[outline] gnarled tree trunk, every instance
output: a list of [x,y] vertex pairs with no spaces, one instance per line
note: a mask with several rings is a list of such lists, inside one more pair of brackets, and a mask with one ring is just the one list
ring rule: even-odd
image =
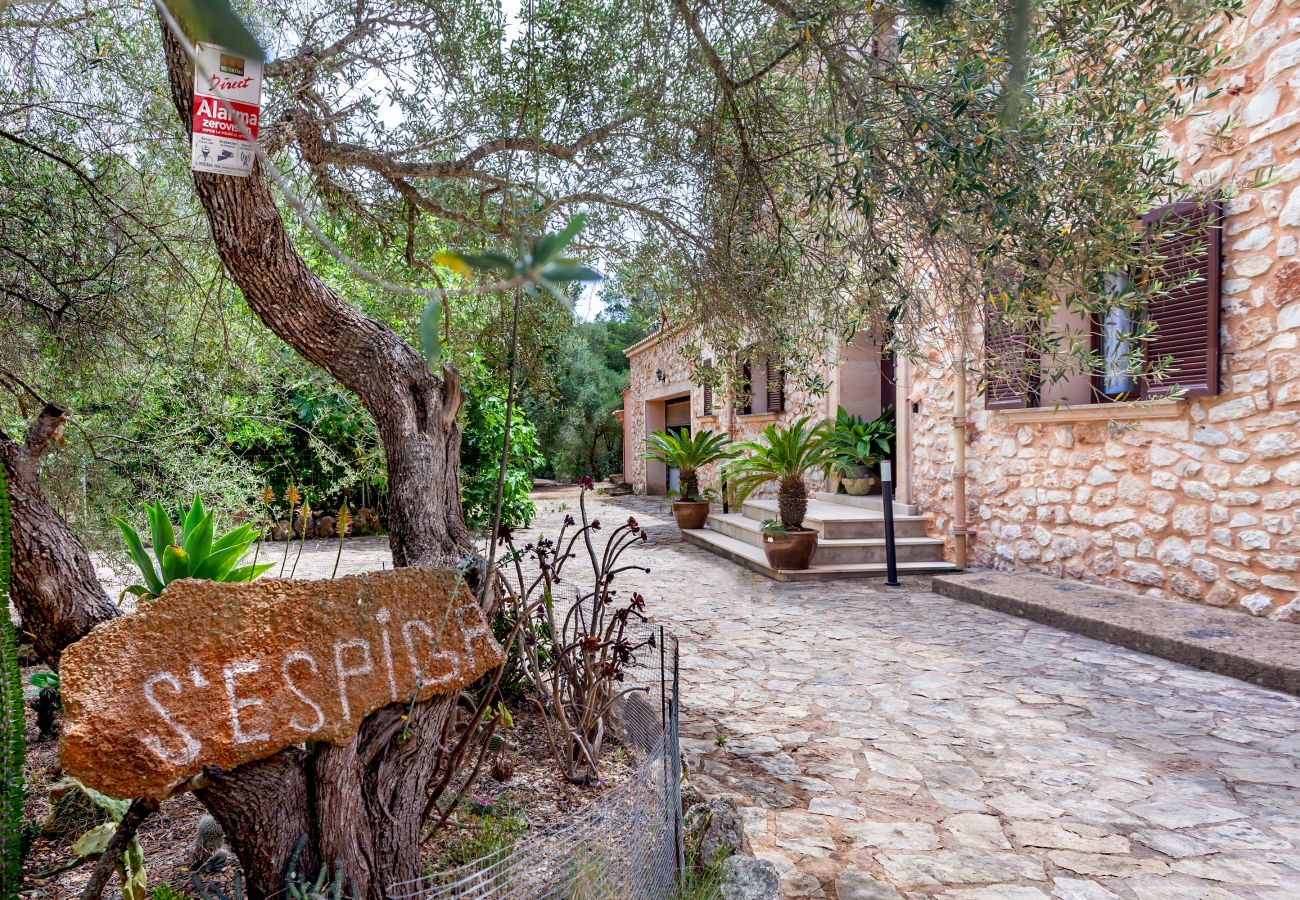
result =
[[[248,178],[195,173],[194,181],[220,257],[256,315],[289,346],[354,392],[376,421],[386,451],[390,491],[390,541],[395,566],[455,564],[469,542],[460,507],[458,466],[460,437],[456,416],[463,395],[454,369],[435,377],[419,354],[389,328],[359,312],[325,285],[298,256],[259,167]],[[441,740],[455,698],[437,697],[414,706],[396,705],[372,713],[349,745],[291,749],[230,772],[211,771],[197,795],[221,824],[244,869],[251,897],[260,898],[280,893],[295,846],[308,838],[297,870],[313,878],[320,864],[340,862],[358,897],[380,900],[390,884],[420,876],[419,841],[425,808],[447,758]],[[9,473],[14,515],[14,598],[43,658],[55,667],[64,648],[119,612],[99,583],[85,548],[41,494],[36,466],[41,454],[62,435],[63,411],[51,406],[35,420],[23,445],[0,433],[0,461]],[[192,107],[192,70],[182,48],[164,25],[162,31],[173,101],[188,132]]]

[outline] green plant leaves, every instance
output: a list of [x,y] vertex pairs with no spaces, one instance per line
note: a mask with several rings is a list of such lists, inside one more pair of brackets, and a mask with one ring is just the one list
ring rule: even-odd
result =
[[58,673],[52,672],[37,672],[29,677],[29,683],[34,686],[43,689],[49,689],[58,690],[61,682]]
[[190,566],[189,557],[185,550],[173,544],[165,550],[161,561],[164,583],[169,583],[173,581],[188,577]]
[[234,583],[248,581],[252,581],[263,573],[274,567],[275,563],[265,563],[267,564],[247,565],[238,567],[231,570],[226,577],[222,580],[227,583]]
[[545,266],[573,241],[585,225],[588,218],[586,214],[579,214],[570,219],[559,232],[547,234],[540,237],[533,242],[531,255],[533,266],[537,268]]
[[176,543],[174,529],[169,516],[160,501],[152,505],[146,505],[146,510],[150,526],[154,556],[160,559],[166,548]]
[[164,0],[164,4],[181,25],[188,36],[193,40],[220,45],[244,56],[264,60],[265,54],[257,40],[227,0]]
[[193,574],[194,569],[211,554],[214,526],[212,514],[204,514],[200,520],[192,529],[188,529],[187,534],[183,541],[183,549],[188,563],[191,567],[188,574]]
[[205,514],[200,496],[196,493],[192,504],[188,513],[184,514],[182,521],[182,544],[185,545],[191,532],[203,519]]
[[118,822],[106,822],[85,832],[74,841],[71,847],[72,852],[79,857],[84,857],[102,854],[107,848],[118,828]]
[[122,534],[129,554],[141,572],[149,591],[155,595],[161,593],[164,583],[155,566],[153,561],[148,555],[138,534],[134,528],[123,520],[115,516],[111,519],[117,526]]
[[122,592],[149,601],[160,595],[167,584],[182,577],[221,582],[235,582],[251,580],[271,568],[270,564],[255,566],[238,566],[239,562],[261,535],[260,526],[250,523],[236,527],[214,539],[215,518],[205,510],[200,496],[196,495],[188,511],[182,510],[184,520],[180,544],[174,543],[175,531],[161,502],[145,507],[157,556],[157,566],[149,556],[135,529],[120,518],[112,518],[124,536],[128,551],[143,575],[145,583],[131,585]]

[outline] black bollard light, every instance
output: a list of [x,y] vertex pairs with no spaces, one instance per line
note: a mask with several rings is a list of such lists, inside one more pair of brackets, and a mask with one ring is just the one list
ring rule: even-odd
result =
[[887,576],[885,584],[889,586],[898,586],[896,553],[892,503],[892,468],[889,461],[881,461],[881,470],[886,556]]

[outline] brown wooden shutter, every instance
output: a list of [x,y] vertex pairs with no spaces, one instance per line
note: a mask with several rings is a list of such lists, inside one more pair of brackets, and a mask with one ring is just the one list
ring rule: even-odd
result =
[[1210,396],[1219,393],[1220,317],[1222,244],[1220,203],[1187,201],[1161,207],[1143,217],[1150,246],[1160,257],[1151,276],[1169,287],[1147,301],[1147,314],[1156,327],[1145,350],[1149,364],[1168,358],[1161,382],[1146,382],[1142,396],[1149,398],[1165,397],[1177,389],[1182,397]]
[[1000,322],[991,309],[986,316],[984,350],[986,388],[984,405],[988,409],[1018,409],[1037,405],[1036,377],[1038,362],[1028,345],[1026,328]]
[[[713,415],[713,387],[711,381],[705,381],[702,385],[702,415],[707,416]],[[704,368],[712,370],[712,360],[704,362]]]
[[766,359],[766,388],[767,412],[772,413],[784,412],[785,406],[785,378],[784,371],[769,355]]

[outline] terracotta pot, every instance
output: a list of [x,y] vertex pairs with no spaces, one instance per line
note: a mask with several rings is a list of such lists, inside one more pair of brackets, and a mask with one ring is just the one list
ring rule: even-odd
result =
[[763,548],[769,564],[773,569],[794,570],[804,570],[809,568],[817,547],[817,531],[813,529],[787,529],[786,536],[782,537],[764,534],[763,539]]
[[679,529],[684,530],[694,530],[703,528],[709,514],[710,506],[709,501],[674,501],[672,505],[672,511]]

